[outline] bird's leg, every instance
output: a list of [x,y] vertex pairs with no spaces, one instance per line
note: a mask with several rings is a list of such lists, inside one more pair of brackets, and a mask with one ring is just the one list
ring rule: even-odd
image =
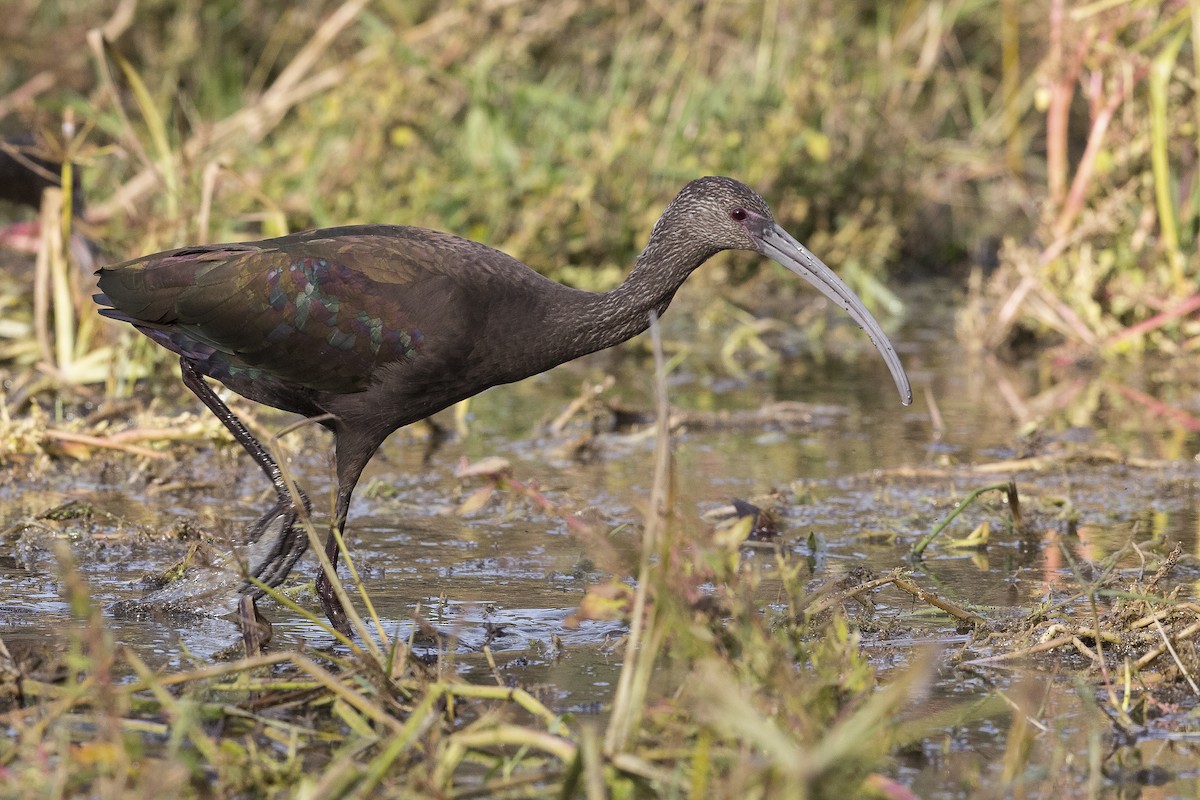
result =
[[[326,541],[325,551],[335,575],[339,559],[338,537],[344,530],[353,491],[367,462],[378,446],[380,440],[373,440],[339,424],[335,429],[335,446],[338,486],[333,519]],[[331,623],[337,630],[348,636],[351,632],[349,622],[342,604],[333,588],[330,575],[322,571],[316,582],[316,590],[323,609]]]
[[[335,591],[327,573],[323,569],[316,580],[316,592],[320,601],[322,608],[333,627],[344,635],[349,637],[352,633],[348,618],[342,604]],[[325,552],[335,573],[340,555],[336,536],[331,528],[326,540]],[[343,526],[338,528],[338,534],[345,530]]]
[[[334,628],[348,637],[352,634],[349,621],[341,602],[334,590],[329,574],[322,570],[316,581],[316,591],[323,610]],[[352,485],[349,490],[339,487],[334,519],[326,539],[325,552],[329,560],[333,573],[336,573],[340,553],[338,545],[338,535],[343,534],[352,490]]]
[[[270,453],[253,435],[209,386],[186,358],[181,358],[180,363],[183,382],[209,409],[224,425],[247,453],[253,458],[273,484],[276,494],[276,504],[250,529],[249,542],[257,545],[262,538],[262,545],[254,549],[256,554],[250,566],[250,574],[269,586],[275,586],[282,582],[307,548],[307,535],[302,525],[298,524],[302,516],[306,518],[311,508],[311,503],[302,491],[297,491],[304,510],[300,511],[277,463]],[[262,591],[248,584],[241,591],[256,596]],[[265,549],[265,554],[257,555]]]

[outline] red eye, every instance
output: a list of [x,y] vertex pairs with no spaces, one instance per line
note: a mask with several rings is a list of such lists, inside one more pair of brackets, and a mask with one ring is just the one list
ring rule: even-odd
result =
[[746,210],[742,208],[736,208],[730,214],[732,219],[736,221],[743,221],[747,219],[748,214]]

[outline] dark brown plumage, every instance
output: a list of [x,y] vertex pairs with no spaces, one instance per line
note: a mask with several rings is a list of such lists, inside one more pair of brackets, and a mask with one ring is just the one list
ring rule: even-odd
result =
[[[575,290],[545,278],[504,253],[459,237],[414,227],[369,225],[311,231],[259,242],[192,247],[151,255],[98,271],[102,315],[126,322],[179,356],[185,382],[226,425],[274,483],[278,502],[251,530],[252,541],[268,533],[277,540],[251,572],[272,586],[282,580],[305,548],[306,539],[276,463],[201,378],[210,377],[252,400],[317,419],[334,433],[338,489],[333,525],[344,527],[352,492],[367,461],[390,433],[490,387],[528,377],[575,358],[622,342],[648,328],[650,311],[662,314],[687,276],[704,261],[722,250],[747,249],[767,255],[815,285],[864,327],[885,358],[906,405],[912,393],[897,354],[878,325],[845,284],[775,223],[767,204],[752,190],[729,178],[708,177],[689,182],[664,212],[627,280],[607,294]],[[346,630],[346,619],[322,574],[317,584],[324,609],[338,629]],[[331,535],[326,549],[335,565],[337,553]]]

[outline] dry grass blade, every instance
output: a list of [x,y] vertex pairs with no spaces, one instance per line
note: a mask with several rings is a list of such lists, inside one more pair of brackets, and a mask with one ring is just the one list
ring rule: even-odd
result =
[[0,98],[0,119],[4,118],[17,109],[31,104],[38,95],[50,90],[56,83],[56,76],[51,71],[42,71],[32,76],[19,86]]
[[470,684],[450,684],[445,687],[446,692],[456,697],[493,700],[516,704],[530,714],[543,720],[554,732],[564,735],[570,735],[570,728],[560,715],[553,712],[524,689],[504,686],[482,686]]
[[165,689],[157,677],[132,650],[125,648],[124,656],[145,688],[149,689],[163,709],[171,723],[171,741],[172,749],[178,748],[181,739],[186,738],[209,763],[214,762],[220,757],[217,743],[204,732],[193,710]]
[[[174,189],[174,165],[166,163],[171,157],[169,143],[165,127],[157,108],[136,70],[111,44],[100,28],[88,31],[88,40],[97,68],[122,124],[122,134],[124,142],[138,157],[146,167],[145,173],[148,178],[148,188],[160,181]],[[164,163],[158,164],[148,154],[121,101],[122,93],[118,88],[109,66],[110,60],[117,60],[134,90],[135,99],[140,106],[152,140],[155,144]],[[178,193],[169,190],[166,197],[171,219],[177,218]],[[170,181],[163,170],[167,170]]]
[[[34,301],[34,328],[39,350],[43,363],[51,367],[56,364],[53,338],[50,331],[51,298],[57,296],[57,292],[53,292],[54,276],[57,271],[51,263],[53,245],[46,240],[50,237],[50,231],[43,231],[35,265],[33,303]],[[57,219],[60,211],[61,194],[51,190],[43,194],[42,219]]]
[[[313,76],[305,77],[340,31],[355,18],[366,4],[366,0],[350,0],[337,9],[284,69],[276,80],[255,102],[186,141],[180,148],[178,157],[188,162],[210,161],[233,142],[258,141],[274,127],[288,110],[304,100],[337,85],[347,74],[347,64],[331,67]],[[98,221],[106,220],[132,205],[153,190],[157,177],[157,169],[145,156],[137,137],[132,137],[129,144],[142,155],[148,167],[123,184],[111,198],[90,207],[89,218]],[[89,41],[98,53],[103,50],[103,36],[97,31],[89,35]],[[124,120],[125,116],[120,102],[113,103]],[[370,51],[365,51],[360,57],[366,59]],[[174,169],[174,155],[169,168]],[[102,75],[107,70],[101,63]],[[126,119],[126,130],[131,129]]]
[[609,724],[605,739],[605,752],[611,755],[625,750],[641,719],[650,679],[664,635],[657,625],[656,605],[649,601],[648,594],[658,582],[655,575],[655,565],[665,563],[666,544],[672,498],[672,477],[669,414],[661,336],[656,313],[651,312],[650,329],[655,361],[655,381],[658,417],[656,431],[654,479],[641,549],[637,588],[634,597],[630,628],[625,647],[624,661],[614,696]]
[[325,19],[311,38],[297,53],[275,80],[263,98],[268,104],[277,97],[282,97],[289,94],[311,70],[321,56],[341,31],[355,19],[367,5],[370,0],[347,0]]

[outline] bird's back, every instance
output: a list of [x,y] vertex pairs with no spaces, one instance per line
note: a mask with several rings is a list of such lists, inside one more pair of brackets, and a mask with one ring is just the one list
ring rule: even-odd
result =
[[317,230],[254,242],[188,247],[139,258],[98,271],[102,315],[128,322],[165,347],[190,360],[201,371],[249,398],[300,413],[313,413],[309,399],[315,393],[351,393],[364,390],[383,366],[416,359],[429,344],[428,337],[460,338],[475,305],[468,296],[490,283],[511,286],[547,280],[502,252],[459,237],[415,227],[372,225]]

